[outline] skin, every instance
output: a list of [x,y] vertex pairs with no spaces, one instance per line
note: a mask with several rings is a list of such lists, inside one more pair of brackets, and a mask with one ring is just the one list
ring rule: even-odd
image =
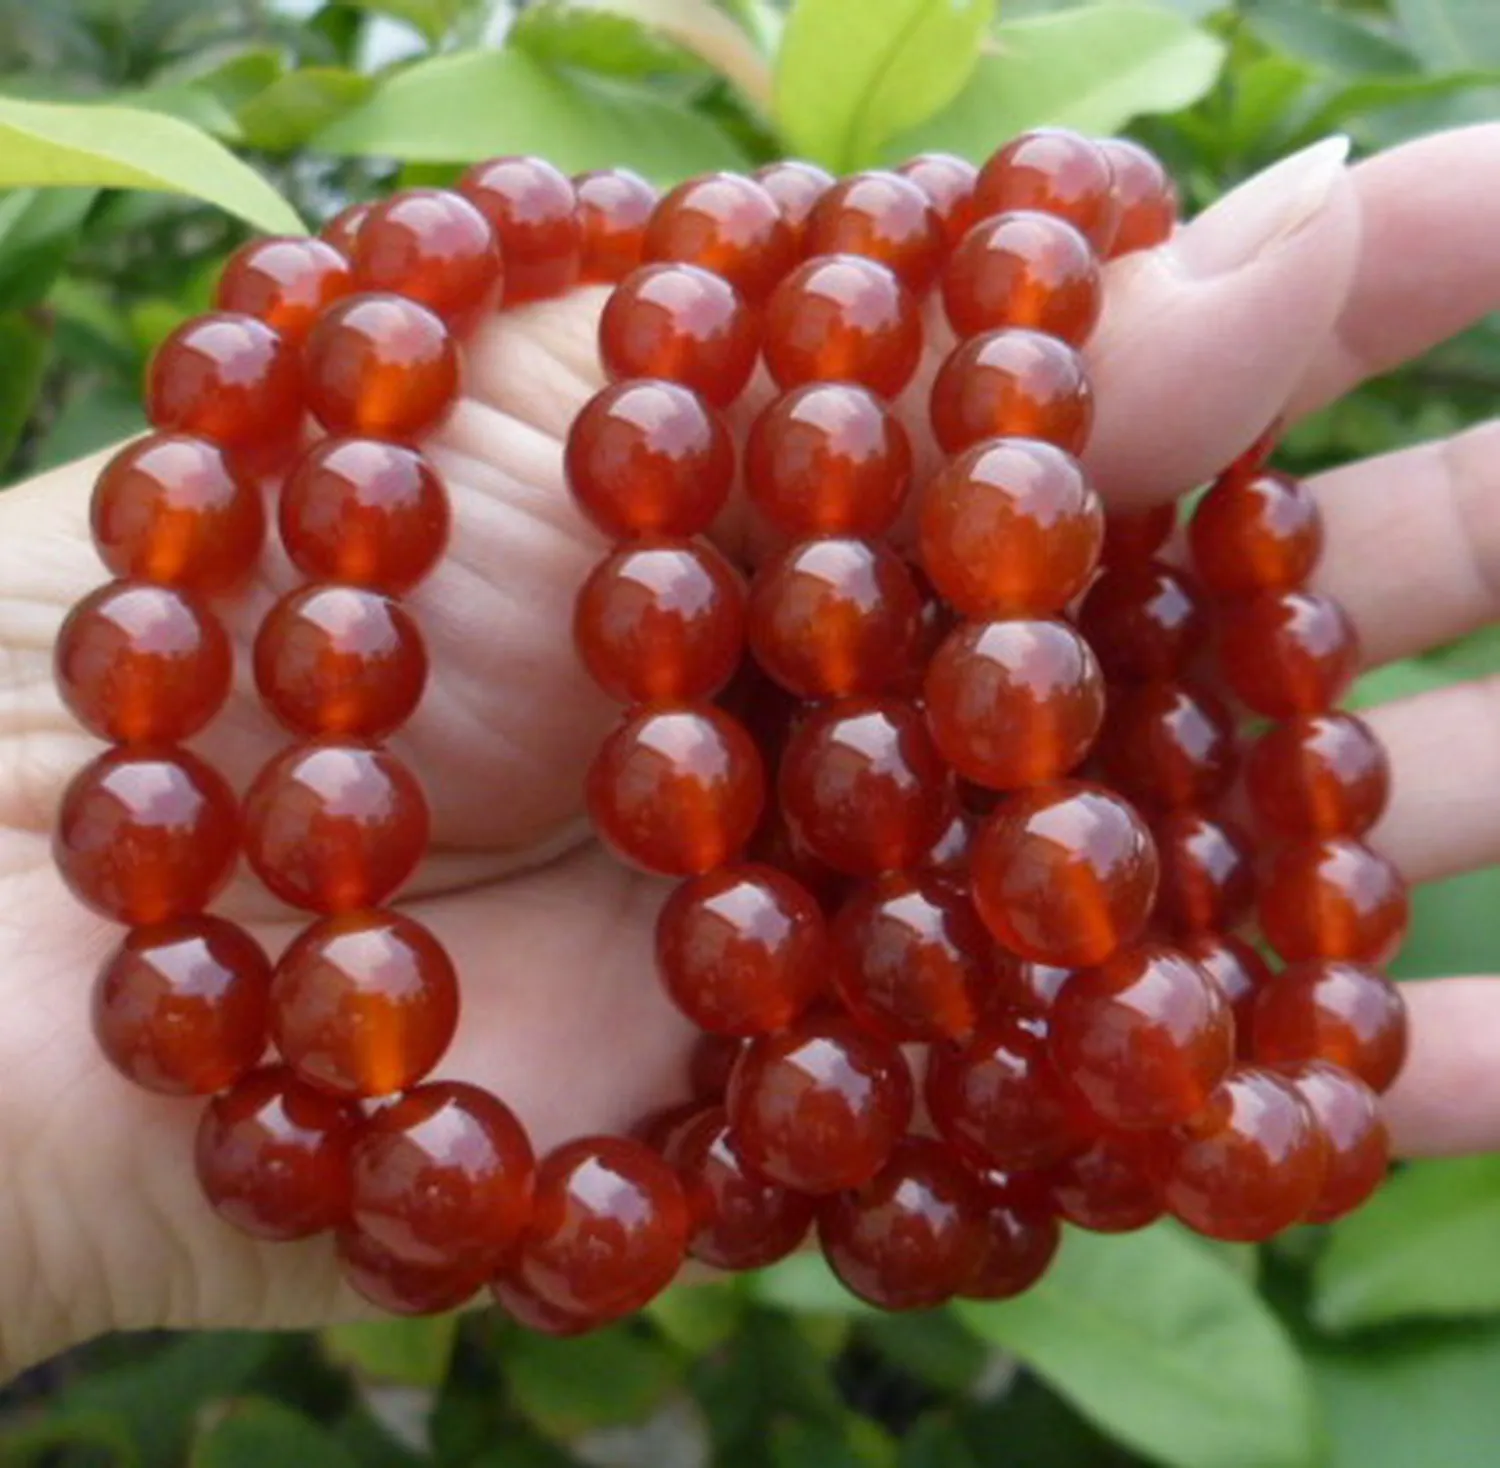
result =
[[[467,982],[461,1035],[441,1074],[486,1084],[516,1107],[541,1149],[583,1132],[620,1128],[682,1091],[689,1032],[650,979],[651,926],[666,885],[621,869],[590,841],[581,813],[582,773],[614,711],[587,683],[569,648],[570,600],[604,543],[573,511],[561,475],[561,442],[576,411],[600,384],[593,335],[604,293],[592,288],[494,320],[467,344],[466,398],[428,448],[451,486],[457,529],[451,556],[410,601],[428,637],[435,674],[419,714],[394,746],[425,778],[434,813],[435,850],[405,902],[447,944]],[[0,495],[0,1029],[0,1157],[0,1369],[12,1371],[105,1330],[166,1326],[307,1327],[367,1312],[338,1282],[327,1241],[267,1246],[237,1236],[200,1201],[189,1165],[197,1107],[136,1092],[98,1056],[86,1020],[91,976],[119,934],[75,905],[52,868],[48,835],[65,781],[97,748],[72,725],[51,686],[51,648],[65,609],[103,578],[85,524],[96,460],[70,466]],[[1276,417],[1293,421],[1500,307],[1492,244],[1500,228],[1500,196],[1472,180],[1500,176],[1500,126],[1424,139],[1348,170],[1335,141],[1248,183],[1160,250],[1111,266],[1106,317],[1089,348],[1101,411],[1089,465],[1112,507],[1137,507],[1188,491],[1245,448]],[[1329,553],[1316,578],[1355,618],[1370,666],[1442,643],[1500,616],[1500,423],[1334,472],[1312,482],[1328,523]],[[1387,704],[1370,717],[1391,751],[1397,795],[1371,839],[1418,883],[1500,859],[1500,678]],[[1409,1154],[1479,1151],[1500,1143],[1500,983],[1457,976],[1411,989],[1413,1054],[1387,1105],[1399,1148]],[[251,593],[222,609],[241,647],[241,681],[224,716],[198,747],[240,784],[283,742],[244,684],[250,634],[274,597],[295,582],[278,552]],[[245,880],[219,905],[279,952],[297,922]],[[930,469],[920,384],[900,405]],[[732,414],[738,433],[769,391],[761,381]],[[721,537],[739,551],[754,539],[732,509]],[[945,341],[934,319],[927,378]]]

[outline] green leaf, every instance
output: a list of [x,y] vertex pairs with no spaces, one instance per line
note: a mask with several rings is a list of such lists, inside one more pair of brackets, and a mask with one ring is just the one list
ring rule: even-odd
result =
[[745,1301],[741,1292],[727,1281],[701,1284],[680,1285],[667,1291],[646,1307],[645,1314],[670,1342],[695,1355],[714,1349],[730,1337],[738,1327],[745,1308]]
[[873,163],[890,136],[918,126],[955,98],[972,75],[993,16],[993,0],[799,0],[789,15],[776,64],[773,113],[788,149],[842,171]]
[[979,1462],[969,1449],[962,1432],[948,1414],[934,1412],[920,1418],[902,1438],[898,1468],[979,1468]]
[[896,1445],[872,1423],[851,1418],[839,1429],[826,1424],[795,1419],[771,1424],[770,1460],[774,1468],[885,1468],[896,1463]]
[[1473,1317],[1500,1310],[1500,1156],[1421,1161],[1395,1174],[1363,1210],[1337,1225],[1314,1271],[1312,1313],[1319,1326],[1336,1331],[1419,1317]]
[[216,205],[258,227],[277,233],[302,233],[305,229],[293,210],[265,180],[208,135],[177,119],[139,109],[34,103],[0,97],[0,187],[67,186],[139,189],[188,195]]
[[446,1377],[459,1325],[456,1314],[433,1317],[362,1322],[324,1328],[319,1339],[330,1360],[377,1380],[435,1390]]
[[433,46],[440,42],[469,6],[471,0],[341,0],[352,8],[374,12],[404,21],[415,29]]
[[50,354],[51,336],[32,315],[16,312],[0,315],[0,392],[0,473],[9,462],[30,419],[40,393]]
[[374,78],[345,68],[305,68],[287,73],[241,107],[237,119],[247,145],[271,152],[290,152],[304,145],[308,139],[363,102],[376,90]]
[[988,155],[999,142],[1029,128],[1050,124],[1098,134],[1114,133],[1136,116],[1187,108],[1212,89],[1226,54],[1224,45],[1176,13],[1155,3],[1100,4],[1005,24],[994,29],[995,48],[982,57],[970,83],[948,108],[923,126],[901,136],[891,145],[891,157],[931,148],[952,151],[978,160]]
[[859,1322],[858,1337],[903,1371],[945,1393],[967,1392],[994,1354],[966,1325],[947,1309],[897,1315],[876,1315]]
[[547,65],[576,67],[603,75],[638,78],[655,74],[701,70],[701,62],[626,9],[576,0],[543,0],[522,10],[507,37],[507,44],[519,47],[537,61]]
[[519,49],[470,53],[420,62],[393,77],[365,103],[313,138],[312,147],[336,154],[391,157],[430,163],[468,162],[505,152],[537,152],[568,171],[610,166],[627,166],[659,181],[701,171],[744,166],[746,160],[722,130],[699,115],[668,104],[644,91],[569,77],[546,68]]
[[68,262],[74,243],[98,193],[87,189],[27,190],[0,195],[0,310],[35,304],[43,299]]
[[629,1322],[572,1340],[559,1340],[519,1330],[508,1336],[502,1352],[506,1375],[514,1402],[544,1433],[566,1439],[585,1429],[637,1421],[657,1406],[680,1381],[685,1366],[670,1348]]
[[1245,23],[1251,31],[1272,46],[1342,74],[1359,77],[1413,72],[1418,64],[1412,52],[1373,23],[1356,14],[1309,4],[1304,0],[1251,0],[1244,10]]
[[190,1456],[187,1468],[265,1468],[272,1464],[294,1465],[298,1468],[357,1468],[355,1459],[346,1452],[335,1437],[313,1421],[285,1406],[269,1400],[249,1399],[235,1404],[199,1437]]
[[116,385],[104,390],[90,389],[73,393],[56,416],[36,453],[31,467],[38,472],[58,467],[146,431],[148,425],[141,407],[139,391]]
[[1111,1238],[1071,1232],[1053,1268],[1031,1292],[1004,1304],[963,1303],[955,1307],[959,1317],[986,1339],[1015,1353],[1088,1418],[1124,1443],[1173,1468],[1312,1468],[1317,1459],[1318,1428],[1306,1374],[1292,1342],[1249,1281],[1174,1225],[1159,1225],[1139,1233]]
[[56,1463],[79,1461],[69,1453],[88,1453],[83,1462],[96,1463],[100,1454],[111,1468],[135,1468],[140,1461],[125,1425],[105,1415],[59,1412],[54,1409],[42,1416],[28,1419],[0,1431],[0,1461],[8,1468],[28,1468],[35,1463],[40,1468]]
[[1428,70],[1436,72],[1461,71],[1480,66],[1500,66],[1500,33],[1492,0],[1393,0],[1392,8],[1407,42]]
[[1393,977],[1419,979],[1450,975],[1500,972],[1500,930],[1493,917],[1500,908],[1500,868],[1489,867],[1443,881],[1419,885],[1412,893],[1412,913],[1409,935],[1398,957],[1389,965]]
[[1322,99],[1310,115],[1303,117],[1283,146],[1292,150],[1379,113],[1420,103],[1437,101],[1500,85],[1500,70],[1470,70],[1434,76],[1419,75],[1371,77],[1337,89]]
[[813,1252],[800,1252],[749,1277],[746,1286],[758,1302],[804,1313],[824,1312],[837,1315],[874,1315],[874,1309],[849,1293],[833,1274],[820,1254]]

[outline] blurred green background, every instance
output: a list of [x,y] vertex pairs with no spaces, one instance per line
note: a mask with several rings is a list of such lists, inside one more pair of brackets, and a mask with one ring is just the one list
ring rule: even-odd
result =
[[[459,164],[501,152],[538,151],[568,170],[624,163],[660,182],[791,154],[846,170],[940,147],[979,159],[1016,130],[1044,122],[1135,134],[1166,157],[1194,209],[1288,150],[1340,129],[1365,153],[1444,126],[1500,117],[1500,4],[1495,0],[1112,0],[1082,5],[965,0],[549,0],[521,7],[471,0],[0,0],[0,253],[0,483],[61,462],[140,428],[139,386],[147,354],[180,319],[204,307],[223,256],[254,228],[285,229],[402,182],[448,179]],[[0,1395],[0,1464],[542,1468],[573,1464],[757,1468],[1114,1468],[1143,1463],[1185,1468],[1479,1468],[1500,1462],[1500,1158],[1409,1166],[1358,1218],[1259,1250],[1215,1248],[1165,1225],[1125,1238],[1072,1237],[1045,1284],[1023,1300],[892,1319],[862,1311],[807,1257],[737,1283],[671,1292],[638,1320],[577,1343],[531,1338],[490,1316],[354,1327],[311,1336],[220,1334],[103,1341],[38,1370]],[[1489,322],[1296,429],[1286,457],[1305,470],[1450,432],[1489,415],[1500,384],[1500,327]],[[1500,878],[1486,873],[1424,890],[1402,976],[1500,969]],[[1366,702],[1500,669],[1500,641],[1486,634],[1366,679]]]

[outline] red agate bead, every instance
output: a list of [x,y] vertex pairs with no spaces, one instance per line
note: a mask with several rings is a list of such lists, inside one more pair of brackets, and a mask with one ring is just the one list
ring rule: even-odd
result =
[[1163,1186],[1176,1150],[1171,1133],[1157,1131],[1106,1131],[1092,1138],[1086,1146],[1046,1171],[1045,1186],[1048,1201],[1059,1217],[1079,1228],[1110,1234],[1136,1231],[1156,1221],[1165,1211]]
[[651,540],[627,545],[598,565],[580,590],[575,610],[574,638],[585,666],[601,689],[625,703],[712,698],[730,681],[740,663],[745,641],[745,585],[737,570],[712,546],[680,540]]
[[658,199],[657,190],[641,176],[626,168],[612,168],[581,173],[573,178],[581,236],[579,278],[584,282],[618,283],[641,263],[646,226]]
[[1120,210],[1119,225],[1107,258],[1113,258],[1157,246],[1170,238],[1177,222],[1178,198],[1176,186],[1159,160],[1146,149],[1126,138],[1104,138],[1096,142],[1110,164]]
[[849,254],[874,259],[889,267],[908,290],[920,295],[933,283],[942,264],[945,245],[941,222],[924,191],[914,182],[898,174],[878,169],[850,175],[826,189],[813,209],[806,225],[805,248],[809,255]]
[[1293,1066],[1277,1067],[1311,1110],[1324,1143],[1325,1169],[1321,1190],[1303,1220],[1310,1223],[1330,1223],[1363,1203],[1385,1179],[1390,1159],[1390,1142],[1376,1095],[1364,1082],[1331,1064],[1315,1061]]
[[801,1013],[825,985],[828,956],[825,923],[817,902],[797,881],[764,865],[726,866],[680,885],[662,908],[656,927],[656,962],[665,988],[678,1007],[704,1031],[737,1036],[781,1030]]
[[878,1173],[907,1129],[913,1106],[913,1087],[908,1067],[898,1048],[847,1018],[828,1011],[805,1015],[782,1031],[750,1040],[732,1072],[727,1102],[732,1138],[741,1158],[758,1173],[802,1193],[825,1194],[860,1185]]
[[1152,560],[1171,537],[1177,525],[1177,506],[1175,502],[1168,502],[1144,510],[1114,513],[1106,516],[1104,542],[1100,561],[1107,567],[1138,565]]
[[239,812],[233,792],[214,770],[184,749],[139,746],[110,750],[82,768],[63,793],[54,839],[54,855],[63,878],[79,901],[112,921],[133,925],[155,924],[201,913],[228,882],[238,852]]
[[974,896],[980,915],[1000,942],[1023,958],[1073,968],[1100,963],[1143,932],[1156,894],[1159,867],[1155,848],[1145,823],[1123,799],[1103,787],[1074,780],[1022,791],[1001,805],[982,828],[973,859]]
[[523,156],[498,158],[472,166],[459,181],[459,190],[486,217],[498,239],[504,264],[504,303],[508,306],[561,294],[579,278],[582,232],[575,189],[566,176],[543,159]]
[[423,926],[400,913],[375,909],[341,914],[314,923],[299,936],[277,962],[272,990],[272,1037],[283,1059],[306,1082],[336,1094],[364,1097],[389,1096],[419,1082],[439,1062],[452,1039],[458,1019],[458,981],[451,962],[439,941]]
[[440,559],[448,540],[452,513],[442,481],[422,455],[402,445],[364,438],[329,438],[315,445],[298,463],[285,482],[279,500],[280,535],[296,567],[311,579],[343,582],[399,596],[424,579]]
[[242,313],[263,320],[288,343],[299,345],[322,310],[352,288],[349,262],[337,248],[319,239],[303,237],[276,237],[250,241],[229,257],[215,291],[215,307],[221,311]]
[[1357,635],[1342,608],[1328,597],[1301,591],[1269,591],[1224,607],[1220,618],[1219,659],[1224,676],[1232,692],[1254,712],[1275,719],[1325,712],[1345,693],[1359,668],[1360,651]]
[[318,236],[347,259],[351,257],[360,229],[374,206],[372,202],[356,202],[339,211],[325,223]]
[[1155,915],[1173,934],[1232,930],[1245,920],[1254,901],[1255,887],[1252,852],[1247,840],[1233,826],[1195,810],[1177,809],[1157,819],[1152,828],[1162,871]]
[[448,322],[466,322],[498,300],[504,272],[497,238],[486,217],[463,195],[442,189],[414,188],[403,190],[375,205],[363,222],[351,257],[357,286],[360,290],[398,293],[422,304]]
[[1304,1218],[1318,1201],[1326,1171],[1326,1149],[1312,1110],[1290,1080],[1263,1069],[1244,1067],[1229,1075],[1190,1124],[1181,1129],[1179,1149],[1164,1191],[1169,1210],[1181,1221],[1206,1236],[1234,1242],[1261,1242]]
[[1100,739],[1100,763],[1111,784],[1121,793],[1143,805],[1166,807],[1194,806],[1210,802],[1223,792],[1233,777],[1237,761],[1234,720],[1228,708],[1206,688],[1166,682],[1156,682],[1115,689],[1110,696],[1108,713]]
[[[1091,586],[1079,611],[1078,624],[1109,677],[1128,682],[1174,678],[1186,669],[1206,641],[1207,623],[1202,603],[1192,583],[1179,571],[1155,561],[1130,561],[1107,568]],[[1110,521],[1105,520],[1105,548],[1107,556]]]
[[819,199],[836,182],[830,173],[817,165],[801,160],[777,160],[755,170],[752,177],[775,201],[791,233],[795,250],[800,255],[805,253],[805,239],[808,220]]
[[57,686],[65,704],[83,726],[106,740],[129,743],[182,741],[199,732],[218,714],[229,694],[233,670],[230,642],[219,621],[178,589],[137,582],[115,582],[96,590],[72,608],[59,631],[54,656]]
[[352,1218],[360,1233],[403,1262],[435,1268],[498,1264],[512,1248],[529,1220],[534,1168],[532,1149],[524,1128],[508,1107],[485,1091],[468,1083],[443,1081],[418,1086],[377,1111],[363,1123],[352,1149]]
[[746,847],[759,821],[764,803],[765,775],[759,750],[740,724],[709,704],[678,706],[650,706],[628,717],[605,741],[589,770],[586,787],[587,806],[597,832],[622,858],[661,875],[692,875],[706,872],[736,857]]
[[1070,969],[1022,959],[997,946],[994,953],[992,1003],[1002,1009],[1025,1016],[1044,1018],[1051,1008],[1057,995],[1072,973]]
[[1045,1274],[1061,1244],[1061,1233],[1057,1220],[1045,1207],[1026,1195],[1027,1190],[1012,1185],[995,1186],[993,1182],[986,1186],[985,1243],[980,1262],[960,1291],[963,1298],[987,1300],[1009,1299],[1025,1292]]
[[350,1152],[361,1117],[355,1105],[311,1088],[283,1067],[254,1071],[211,1100],[201,1117],[195,1144],[196,1173],[205,1195],[217,1213],[242,1232],[266,1239],[289,1240],[312,1236],[345,1223],[350,1204]]
[[750,178],[720,171],[690,179],[671,190],[658,202],[644,234],[643,259],[649,262],[680,262],[699,266],[726,279],[752,306],[765,298],[796,261],[796,242],[773,197]]
[[1259,912],[1262,931],[1276,952],[1288,962],[1314,958],[1347,959],[1359,962],[1381,962],[1393,953],[1405,932],[1410,912],[1406,886],[1393,863],[1361,842],[1344,836],[1297,841],[1275,853],[1261,875]]
[[425,1316],[445,1314],[463,1307],[489,1282],[491,1267],[483,1262],[444,1266],[414,1264],[400,1258],[357,1229],[342,1228],[334,1241],[340,1277],[359,1295],[384,1312],[400,1316]]
[[1109,156],[1099,143],[1065,129],[1043,128],[1022,134],[996,152],[980,170],[975,191],[975,210],[980,217],[1020,209],[1038,210],[1068,220],[1084,234],[1089,244],[1103,256],[1110,254],[1120,225],[1122,209]]
[[491,1291],[503,1314],[525,1329],[557,1339],[573,1338],[602,1328],[631,1313],[634,1305],[588,1314],[560,1309],[543,1298],[512,1271],[491,1280]]
[[696,1038],[688,1058],[688,1081],[691,1094],[696,1102],[718,1103],[723,1101],[733,1067],[743,1047],[743,1041],[738,1037],[703,1033]]
[[148,1090],[170,1095],[212,1094],[231,1085],[258,1064],[266,1048],[271,964],[261,947],[246,931],[218,917],[204,916],[133,929],[100,969],[93,992],[93,1030],[104,1054],[122,1074]]
[[1302,585],[1317,564],[1323,545],[1323,526],[1317,503],[1302,482],[1270,471],[1252,475],[1229,474],[1222,476],[1198,504],[1188,524],[1188,541],[1195,569],[1204,586],[1217,596],[1245,596],[1258,591],[1291,589]]
[[659,378],[682,384],[719,408],[738,398],[755,366],[759,344],[757,321],[733,287],[724,278],[696,266],[685,264],[656,264],[640,267],[615,288],[604,307],[599,324],[600,357],[608,374],[614,379]]
[[429,813],[420,785],[403,764],[384,750],[332,741],[295,745],[270,761],[252,783],[244,802],[244,839],[247,858],[265,887],[284,902],[321,913],[345,912],[374,905],[391,896],[412,874],[428,849]]
[[914,183],[924,193],[938,218],[946,246],[950,249],[957,244],[974,222],[973,196],[978,170],[971,162],[956,155],[938,152],[919,154],[901,164],[895,172]]
[[456,343],[441,318],[419,302],[390,292],[348,296],[325,311],[309,335],[303,353],[308,407],[329,432],[408,440],[432,430],[447,416],[459,394],[459,363]]
[[1245,764],[1245,786],[1254,815],[1265,826],[1283,835],[1360,836],[1376,823],[1385,810],[1390,790],[1389,756],[1368,725],[1351,713],[1333,712],[1289,720],[1270,729],[1252,746]]
[[1241,1058],[1249,1058],[1252,1014],[1257,994],[1273,979],[1270,965],[1257,949],[1243,939],[1227,933],[1193,932],[1176,935],[1173,941],[1178,950],[1194,961],[1224,992],[1234,1014],[1237,1052]]
[[1077,461],[1063,450],[1036,439],[988,439],[963,453],[928,482],[921,496],[919,529],[922,566],[941,595],[958,611],[970,617],[1049,615],[1063,609],[1087,583],[1097,562],[1103,527],[1102,507]]
[[915,301],[887,267],[857,255],[816,256],[791,272],[773,292],[766,306],[764,351],[767,370],[781,388],[791,388],[814,380],[854,381],[886,397],[894,397],[910,382],[917,368],[922,351],[922,328]]

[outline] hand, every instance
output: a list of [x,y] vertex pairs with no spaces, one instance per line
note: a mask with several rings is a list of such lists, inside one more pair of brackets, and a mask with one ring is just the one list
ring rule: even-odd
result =
[[[457,524],[451,556],[411,602],[428,636],[434,676],[418,716],[396,746],[425,779],[434,811],[435,851],[405,901],[447,944],[466,982],[463,1028],[441,1074],[485,1083],[517,1108],[540,1148],[586,1130],[619,1128],[680,1093],[689,1034],[651,979],[651,927],[665,884],[626,872],[593,846],[581,817],[581,775],[613,713],[575,665],[568,634],[573,593],[602,546],[571,506],[561,476],[561,441],[576,410],[601,383],[593,342],[603,291],[590,289],[494,320],[468,344],[467,397],[428,448],[449,483]],[[118,933],[80,911],[52,869],[48,834],[64,783],[92,752],[52,692],[50,650],[64,610],[103,576],[87,540],[86,505],[99,460],[74,465],[0,495],[0,1074],[6,1077],[0,1116],[0,1364],[13,1369],[106,1329],[157,1326],[308,1326],[359,1312],[337,1280],[327,1241],[266,1247],[222,1225],[198,1197],[190,1163],[197,1107],[136,1092],[97,1055],[87,1021],[91,976]],[[1324,143],[1253,180],[1158,251],[1111,266],[1106,317],[1090,348],[1100,409],[1090,467],[1113,507],[1140,506],[1186,492],[1239,453],[1278,415],[1295,420],[1500,306],[1492,263],[1500,195],[1474,182],[1500,178],[1500,126],[1424,139],[1348,171],[1341,142]],[[1329,552],[1317,579],[1355,618],[1371,665],[1417,652],[1500,617],[1500,431],[1492,424],[1457,438],[1321,476],[1313,484],[1328,521]],[[1500,857],[1500,680],[1390,704],[1370,716],[1392,753],[1397,795],[1372,839],[1417,883],[1469,869]],[[1500,1140],[1500,982],[1460,978],[1413,988],[1414,1052],[1388,1108],[1401,1147],[1418,1152],[1487,1148]],[[239,784],[283,741],[244,684],[201,748]],[[297,925],[245,878],[221,905],[279,951]],[[226,611],[243,650],[271,600],[295,580],[277,552],[251,594]],[[943,342],[935,311],[926,374],[900,405],[928,468],[935,461],[921,404]],[[762,383],[733,412],[738,434],[766,392]]]

